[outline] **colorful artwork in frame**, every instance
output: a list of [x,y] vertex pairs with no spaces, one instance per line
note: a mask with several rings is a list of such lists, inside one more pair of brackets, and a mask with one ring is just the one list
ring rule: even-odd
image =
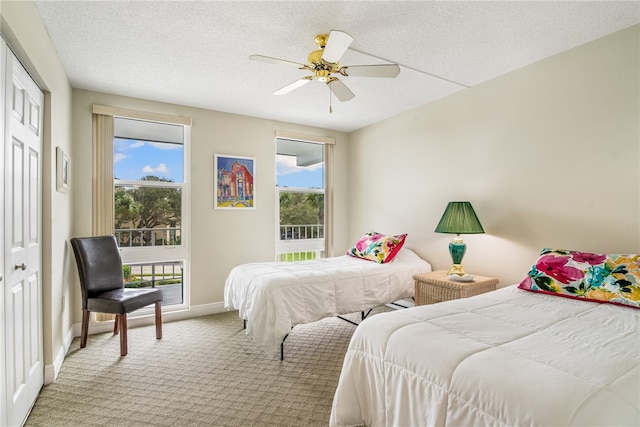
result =
[[255,209],[254,187],[255,165],[255,158],[230,155],[214,154],[214,209]]

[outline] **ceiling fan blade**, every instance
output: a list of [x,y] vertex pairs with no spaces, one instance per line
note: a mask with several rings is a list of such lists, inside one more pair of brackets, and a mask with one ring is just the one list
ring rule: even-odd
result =
[[330,63],[337,63],[353,41],[353,37],[343,31],[331,30],[322,57],[323,60]]
[[351,91],[343,82],[338,79],[334,79],[327,83],[332,93],[342,102],[348,101],[352,99],[355,95]]
[[290,65],[293,65],[299,68],[301,68],[305,67],[305,65],[300,63],[295,62],[276,58],[266,56],[255,54],[249,56],[249,59],[257,61],[265,62],[270,63],[282,63]]
[[366,65],[346,66],[341,69],[341,73],[348,76],[374,77],[395,78],[400,72],[400,67],[396,64],[383,64],[381,65]]
[[315,77],[311,76],[306,76],[302,78],[277,90],[272,93],[275,95],[283,95],[288,93],[310,82]]

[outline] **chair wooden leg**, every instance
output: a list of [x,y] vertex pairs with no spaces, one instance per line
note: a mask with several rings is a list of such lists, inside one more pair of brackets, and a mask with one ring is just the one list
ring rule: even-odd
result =
[[115,316],[114,325],[114,332],[113,330],[114,335],[117,335],[119,333],[120,319],[120,315],[116,314]]
[[155,316],[156,334],[156,338],[161,340],[162,336],[162,325],[161,306],[161,302],[156,302],[155,305]]
[[84,348],[86,347],[88,331],[88,327],[90,312],[89,310],[83,309],[82,319],[81,332],[80,348]]
[[121,356],[126,356],[128,352],[127,326],[127,314],[126,313],[119,315],[120,325],[120,342]]

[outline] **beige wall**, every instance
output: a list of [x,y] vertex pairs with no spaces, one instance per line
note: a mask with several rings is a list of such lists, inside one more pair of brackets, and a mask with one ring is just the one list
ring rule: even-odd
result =
[[[78,216],[73,229],[74,236],[91,234],[91,220],[92,104],[96,104],[159,113],[190,117],[193,121],[191,136],[191,167],[189,172],[192,184],[190,211],[191,225],[191,306],[197,306],[223,302],[224,281],[231,268],[241,263],[275,260],[275,130],[283,130],[318,136],[328,136],[336,138],[334,179],[338,184],[335,193],[335,242],[340,248],[346,244],[346,219],[348,180],[346,169],[347,135],[343,133],[218,112],[80,90],[73,90],[74,151],[75,165],[72,185],[77,193],[84,196],[74,198],[74,211],[85,213]],[[256,157],[255,174],[256,210],[239,211],[213,210],[213,159],[215,153]],[[80,322],[80,308],[74,311],[75,321]]]
[[[72,275],[76,272],[71,269],[72,259],[67,241],[71,234],[71,226],[73,215],[71,202],[74,192],[62,193],[56,191],[55,172],[55,147],[59,146],[70,154],[72,148],[71,133],[71,88],[63,68],[32,2],[14,2],[2,1],[0,8],[2,19],[1,31],[3,36],[30,73],[45,93],[44,140],[42,154],[43,191],[42,258],[43,314],[44,363],[50,369],[55,358],[60,364],[64,355],[63,341],[71,341],[71,315]],[[45,372],[45,379],[50,379],[55,375],[51,372]]]
[[370,228],[386,232],[408,232],[407,246],[413,248],[438,270],[451,266],[447,246],[453,236],[433,233],[448,201],[471,200],[487,234],[463,236],[468,245],[463,263],[467,272],[498,277],[502,286],[520,282],[543,247],[600,252],[640,252],[640,165],[639,142],[640,110],[639,25],[483,83],[472,88],[352,133],[349,154],[351,172],[349,218],[349,232],[351,241]]

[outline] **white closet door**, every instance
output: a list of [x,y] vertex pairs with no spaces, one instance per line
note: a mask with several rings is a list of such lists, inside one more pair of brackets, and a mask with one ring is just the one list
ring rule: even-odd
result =
[[43,94],[10,50],[6,48],[4,115],[4,234],[3,239],[4,261],[4,278],[2,282],[4,293],[4,315],[5,381],[4,397],[6,404],[6,424],[19,426],[23,423],[38,395],[43,383],[42,293],[41,274],[41,160],[43,109]]
[[[6,54],[7,48],[3,39],[0,39],[0,110],[2,113],[0,116],[0,141],[2,141],[0,148],[0,189],[4,189],[4,148],[5,132],[4,128],[5,112],[4,103],[6,98],[5,93],[5,88]],[[7,383],[5,349],[5,338],[4,311],[0,315],[0,425],[7,425],[7,400],[6,395]],[[4,310],[4,294],[5,296],[4,265],[4,208],[0,208],[0,279],[0,310]],[[4,191],[0,191],[0,205],[4,205]]]

